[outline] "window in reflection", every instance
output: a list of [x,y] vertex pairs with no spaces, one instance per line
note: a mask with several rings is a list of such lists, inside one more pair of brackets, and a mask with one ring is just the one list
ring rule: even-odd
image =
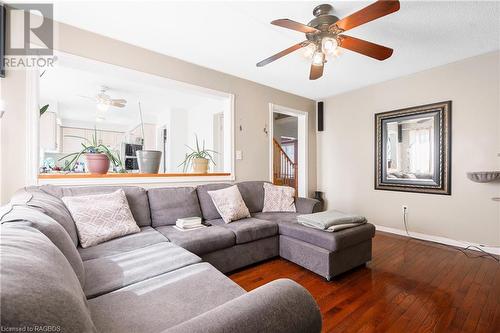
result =
[[387,129],[386,166],[387,178],[412,179],[416,180],[421,179],[431,179],[434,174],[434,156],[435,130],[434,126],[435,122],[433,117],[425,117],[400,121],[386,122]]

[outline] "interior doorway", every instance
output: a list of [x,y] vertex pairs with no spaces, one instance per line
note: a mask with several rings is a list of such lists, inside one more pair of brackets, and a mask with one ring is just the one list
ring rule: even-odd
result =
[[284,185],[292,187],[296,189],[296,195],[301,196],[307,196],[308,154],[308,145],[307,141],[308,135],[308,112],[293,109],[271,103],[269,109],[269,140],[270,158],[269,175],[270,181],[277,185]]

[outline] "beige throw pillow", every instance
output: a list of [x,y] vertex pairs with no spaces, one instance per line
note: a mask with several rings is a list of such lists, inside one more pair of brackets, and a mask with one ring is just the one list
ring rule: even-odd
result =
[[221,216],[225,223],[229,223],[233,221],[248,217],[250,217],[250,213],[242,198],[241,194],[239,191],[238,187],[235,185],[230,187],[219,190],[213,191],[208,191],[208,195],[209,194],[217,210]]
[[291,187],[285,186],[278,186],[268,183],[264,183],[264,189],[265,193],[264,198],[264,204],[262,212],[296,212],[294,193],[295,195],[295,189]]
[[75,222],[80,243],[83,248],[90,247],[111,239],[140,231],[138,226],[131,213],[124,190],[120,189],[114,192],[105,194],[63,197],[62,200],[70,212]]

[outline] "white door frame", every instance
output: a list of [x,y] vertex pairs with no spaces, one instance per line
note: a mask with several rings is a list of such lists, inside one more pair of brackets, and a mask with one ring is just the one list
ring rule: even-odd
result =
[[269,180],[273,182],[273,153],[274,121],[274,117],[273,115],[275,112],[297,117],[298,121],[298,155],[297,159],[298,163],[298,173],[297,177],[298,181],[298,195],[302,197],[308,197],[308,117],[308,112],[302,111],[279,105],[271,103],[269,103],[269,131],[268,129],[269,137]]

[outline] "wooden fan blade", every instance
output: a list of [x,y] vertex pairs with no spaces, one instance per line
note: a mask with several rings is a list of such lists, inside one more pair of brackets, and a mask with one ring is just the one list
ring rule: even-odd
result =
[[295,21],[288,19],[279,19],[271,22],[271,24],[279,26],[293,30],[305,33],[311,33],[320,32],[318,29],[311,27]]
[[117,102],[115,103],[119,103],[124,104],[128,102],[124,99],[112,99],[111,102],[113,103]]
[[257,67],[261,67],[266,65],[290,53],[308,45],[309,43],[308,41],[304,41],[302,42],[294,45],[272,56],[268,58],[263,60],[256,64]]
[[119,108],[122,108],[126,106],[125,104],[112,103],[111,106]]
[[315,80],[319,78],[323,75],[324,64],[318,66],[313,64],[312,63],[310,71],[310,75],[309,79],[311,80]]
[[345,31],[374,20],[392,13],[398,11],[400,8],[400,4],[398,0],[380,0],[336,22],[335,25],[343,31]]
[[340,47],[347,49],[381,61],[386,59],[390,57],[393,53],[393,49],[357,38],[344,35],[340,35]]

